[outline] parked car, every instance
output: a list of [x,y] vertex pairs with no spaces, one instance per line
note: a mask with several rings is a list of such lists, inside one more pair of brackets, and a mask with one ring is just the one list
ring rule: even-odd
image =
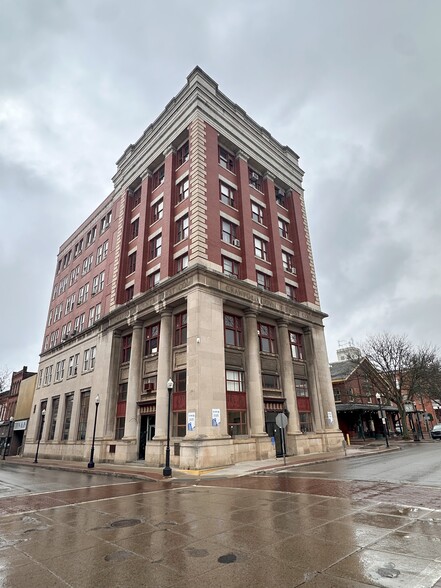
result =
[[397,435],[401,435],[403,431],[402,432],[402,428],[401,424],[396,424],[395,427],[395,432]]
[[441,440],[441,424],[438,424],[434,426],[431,431],[431,435],[432,439],[436,439]]

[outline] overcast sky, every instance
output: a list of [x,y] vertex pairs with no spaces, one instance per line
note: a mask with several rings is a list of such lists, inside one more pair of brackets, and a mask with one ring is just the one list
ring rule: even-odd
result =
[[384,331],[407,335],[417,344],[429,342],[441,347],[440,257],[441,245],[440,151],[441,125],[441,2],[435,0],[237,0],[230,2],[213,0],[152,2],[145,0],[1,0],[0,9],[0,367],[37,369],[58,247],[112,190],[111,176],[116,172],[115,162],[186,83],[186,77],[197,64],[219,83],[219,88],[280,141],[297,151],[305,176],[306,203],[322,308],[330,316],[325,322],[330,362],[340,342],[361,341],[368,335]]

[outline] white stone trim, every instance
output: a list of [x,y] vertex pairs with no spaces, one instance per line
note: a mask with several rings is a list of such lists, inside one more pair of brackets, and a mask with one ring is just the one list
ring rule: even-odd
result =
[[176,179],[175,184],[176,185],[180,184],[183,181],[188,177],[189,177],[189,170],[188,170],[185,172],[180,176]]
[[238,189],[237,185],[228,179],[223,176],[224,175],[219,174],[219,180],[223,183],[236,190],[238,190]]
[[238,226],[240,226],[240,220],[233,217],[229,215],[223,211],[220,211],[220,217],[224,219],[225,220],[229,221]]
[[174,216],[174,220],[175,222],[181,218],[186,215],[189,215],[189,207],[187,207],[176,215]]
[[221,255],[232,259],[239,262],[242,262],[242,257],[231,252],[221,248]]
[[155,204],[164,197],[164,191],[163,191],[150,202],[150,206],[153,206]]

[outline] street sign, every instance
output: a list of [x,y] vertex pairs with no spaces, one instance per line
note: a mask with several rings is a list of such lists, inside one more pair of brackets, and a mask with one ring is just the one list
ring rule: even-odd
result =
[[287,416],[283,413],[279,413],[276,417],[276,423],[279,428],[284,429],[287,425],[288,424],[288,420]]

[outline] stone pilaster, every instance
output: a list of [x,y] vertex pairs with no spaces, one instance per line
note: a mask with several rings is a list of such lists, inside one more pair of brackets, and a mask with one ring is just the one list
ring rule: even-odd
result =
[[279,355],[280,361],[282,385],[286,401],[286,405],[289,412],[289,421],[287,429],[287,434],[300,434],[299,419],[297,406],[293,366],[289,339],[288,326],[284,320],[278,320],[278,325]]
[[245,312],[246,338],[246,360],[248,368],[248,380],[246,383],[248,394],[248,404],[250,419],[250,431],[253,436],[266,435],[265,429],[262,386],[260,363],[260,354],[258,338],[257,318],[256,314],[252,309]]
[[141,387],[141,374],[142,352],[142,340],[143,328],[141,323],[135,323],[133,327],[132,342],[129,371],[126,408],[125,425],[123,441],[129,441],[136,440],[137,436],[138,422],[138,408],[137,404]]
[[167,434],[168,398],[167,383],[168,379],[172,377],[171,352],[172,330],[172,314],[171,310],[165,310],[161,313],[160,334],[158,356],[157,381],[156,404],[155,435],[154,440],[165,439]]

